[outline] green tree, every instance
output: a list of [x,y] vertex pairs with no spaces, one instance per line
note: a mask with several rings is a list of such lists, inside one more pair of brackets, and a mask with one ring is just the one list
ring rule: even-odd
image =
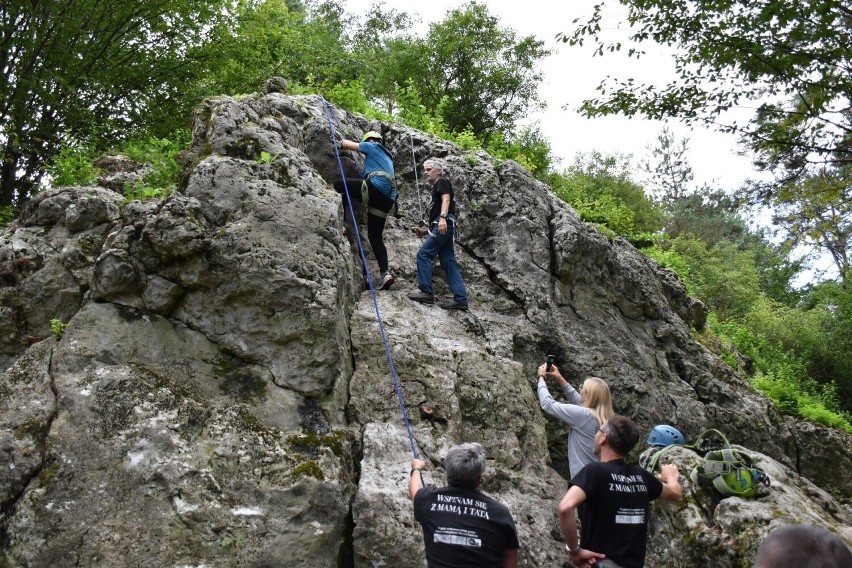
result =
[[295,84],[322,90],[328,90],[357,78],[357,68],[354,58],[345,48],[349,40],[344,31],[354,26],[354,20],[336,1],[309,2],[305,5],[286,0],[241,0],[235,4],[233,21],[224,22],[213,31],[213,38],[199,49],[196,58],[203,61],[206,69],[196,98],[223,93],[240,94],[255,92],[270,76],[282,76]]
[[658,135],[656,145],[650,147],[651,157],[645,160],[640,164],[642,169],[648,176],[646,187],[656,199],[661,200],[667,203],[672,203],[690,194],[691,190],[690,185],[694,179],[694,173],[692,167],[687,158],[689,139],[685,138],[677,139],[673,131],[665,126]]
[[235,6],[235,16],[233,25],[223,25],[215,29],[213,39],[198,49],[198,57],[205,61],[210,72],[206,74],[198,86],[199,93],[228,93],[233,95],[254,91],[263,80],[275,75],[284,75],[283,58],[289,47],[296,43],[296,28],[306,18],[303,11],[292,12],[284,0],[269,0],[258,2],[251,0],[241,0]]
[[12,0],[0,4],[0,66],[4,75],[0,87],[0,143],[3,161],[0,165],[0,205],[23,202],[35,191],[42,176],[44,164],[70,139],[90,143],[96,139],[105,144],[126,134],[129,129],[159,128],[174,129],[178,115],[184,120],[195,101],[185,99],[185,85],[192,83],[196,67],[187,54],[206,41],[210,32],[226,15],[223,1],[197,0],[116,0],[108,2],[97,0],[68,0],[64,2],[40,2]]
[[352,50],[358,66],[358,76],[363,82],[367,96],[378,103],[387,114],[392,116],[398,114],[400,103],[400,88],[410,88],[410,77],[417,73],[428,52],[427,46],[409,33],[412,23],[411,15],[391,9],[387,10],[377,3],[372,6],[363,23],[358,26],[352,41]]
[[630,158],[622,155],[605,155],[595,151],[579,155],[565,173],[551,175],[550,180],[554,192],[573,207],[584,221],[598,223],[621,235],[629,238],[637,236],[641,233],[651,233],[660,229],[662,220],[662,210],[646,196],[641,186],[631,179],[631,167]]
[[484,4],[470,2],[464,6],[450,11],[443,21],[431,25],[427,37],[419,41],[422,60],[414,66],[401,69],[397,84],[406,85],[409,78],[426,106],[437,108],[441,103],[441,116],[450,132],[462,132],[468,129],[481,141],[486,143],[494,134],[514,132],[516,122],[541,105],[536,89],[542,77],[537,67],[538,62],[550,53],[541,41],[532,36],[518,38],[513,29],[501,27],[497,18],[491,15]]
[[703,186],[692,194],[667,203],[668,218],[665,223],[666,234],[671,238],[675,238],[684,233],[695,235],[707,245],[712,246],[722,241],[730,241],[744,249],[750,235],[748,224],[739,214],[739,202],[721,190],[715,190],[707,186]]
[[[655,119],[670,117],[693,123],[712,125],[737,135],[756,153],[758,165],[777,174],[779,180],[803,175],[816,164],[848,164],[852,159],[852,45],[849,40],[852,29],[852,11],[847,0],[806,0],[786,3],[773,0],[678,1],[660,0],[618,0],[628,8],[627,20],[633,30],[627,54],[640,59],[646,41],[674,47],[677,78],[662,87],[635,83],[627,78],[605,80],[600,86],[601,96],[584,102],[582,110],[588,117],[617,113],[629,116],[640,115]],[[582,44],[587,37],[596,42],[596,55],[621,50],[621,42],[608,43],[601,39],[603,4],[596,6],[593,16],[561,40],[571,44]],[[760,108],[749,124],[728,123],[724,111],[752,103]]]
[[851,166],[830,168],[787,182],[776,189],[768,198],[774,207],[774,221],[784,233],[789,247],[805,247],[817,253],[829,253],[840,280],[847,286],[852,272],[850,249],[852,242],[852,183]]
[[[812,288],[802,303],[801,310],[811,315],[811,319],[818,319],[820,334],[812,334],[808,344],[810,348],[809,373],[819,382],[825,384],[836,383],[838,392],[838,397],[843,411],[852,412],[852,359],[848,356],[852,349],[852,288],[833,282],[824,282]],[[802,327],[792,323],[788,328],[792,335]]]
[[678,253],[687,262],[691,291],[716,313],[720,321],[744,316],[761,295],[759,276],[755,268],[754,252],[741,249],[729,241],[721,241],[712,246],[708,246],[693,235],[683,234],[663,246]]
[[693,193],[667,205],[664,226],[666,239],[672,240],[684,235],[696,237],[708,248],[724,243],[736,246],[740,251],[747,251],[752,254],[760,290],[774,301],[794,307],[801,298],[801,293],[794,289],[791,283],[803,267],[802,261],[790,259],[790,248],[788,244],[775,244],[768,239],[764,230],[752,230],[741,214],[742,209],[738,200],[722,191],[703,186]]
[[544,181],[550,181],[554,166],[559,162],[559,158],[554,156],[549,141],[541,131],[540,126],[536,123],[521,128],[517,134],[506,138],[496,138],[486,149],[492,155],[498,158],[513,159],[528,169],[535,178]]

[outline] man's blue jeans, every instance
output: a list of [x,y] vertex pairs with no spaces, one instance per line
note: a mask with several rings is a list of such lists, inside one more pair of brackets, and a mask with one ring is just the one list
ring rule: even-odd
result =
[[434,258],[438,257],[443,268],[446,272],[448,285],[453,294],[455,302],[467,303],[467,294],[462,279],[460,271],[454,252],[454,228],[452,222],[445,235],[440,235],[436,226],[432,227],[425,241],[421,246],[417,254],[418,286],[421,291],[428,294],[433,294],[432,277],[432,265]]

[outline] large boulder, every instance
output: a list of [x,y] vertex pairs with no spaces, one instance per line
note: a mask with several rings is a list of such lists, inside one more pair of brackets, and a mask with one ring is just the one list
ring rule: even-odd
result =
[[[747,565],[762,535],[776,524],[805,519],[832,529],[848,542],[849,511],[831,495],[851,493],[849,435],[780,416],[766,399],[694,337],[707,313],[675,277],[621,239],[602,236],[515,162],[493,160],[412,130],[343,113],[316,97],[288,96],[276,88],[241,100],[217,96],[196,110],[181,190],[161,201],[125,203],[121,195],[103,188],[59,188],[37,195],[18,222],[0,232],[0,417],[0,566],[317,566],[424,566],[422,538],[407,497],[408,462],[415,453],[429,464],[425,477],[430,484],[445,483],[442,461],[449,447],[461,441],[480,441],[490,456],[483,489],[508,505],[518,523],[523,567],[567,565],[555,508],[566,488],[565,427],[542,415],[529,379],[548,352],[572,383],[594,374],[610,383],[617,412],[633,417],[644,431],[661,422],[676,424],[689,439],[713,427],[753,453],[774,479],[770,495],[751,501],[727,498],[713,507],[692,496],[678,506],[656,505],[648,566],[691,566],[726,546],[725,566]],[[365,130],[380,130],[396,159],[399,211],[388,218],[385,238],[397,284],[389,291],[365,292],[355,228],[330,183],[357,168],[356,155],[336,153],[329,126],[355,140]],[[412,303],[405,295],[416,288],[416,226],[429,191],[414,169],[431,156],[444,158],[458,193],[462,238],[457,254],[472,308],[465,314]],[[436,270],[436,293],[445,299],[450,293]],[[375,277],[375,261],[366,248],[367,267]]]

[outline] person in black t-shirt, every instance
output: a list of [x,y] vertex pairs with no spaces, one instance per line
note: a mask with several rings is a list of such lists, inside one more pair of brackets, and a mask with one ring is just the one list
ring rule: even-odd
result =
[[453,447],[448,451],[445,463],[448,486],[440,488],[425,487],[421,474],[426,463],[416,458],[411,460],[411,474],[409,480],[409,494],[414,504],[414,517],[421,525],[423,531],[427,563],[430,568],[516,568],[518,564],[518,552],[519,544],[514,520],[506,506],[478,490],[485,468],[485,455],[481,445],[477,443],[463,443]]
[[[682,495],[677,467],[671,464],[663,465],[657,477],[641,467],[626,463],[624,458],[636,444],[640,436],[636,424],[628,418],[616,414],[599,427],[594,437],[595,451],[601,462],[588,464],[571,481],[572,485],[561,501],[559,507],[560,523],[572,563],[579,567],[595,566],[609,568],[643,568],[645,559],[649,508],[649,502],[659,497],[672,501],[679,501]],[[582,503],[587,503],[581,517],[582,533],[579,544],[577,537],[577,524],[575,511]]]
[[456,228],[456,209],[453,186],[448,178],[444,177],[444,164],[434,158],[425,161],[423,166],[426,177],[432,185],[432,191],[429,209],[429,225],[425,227],[412,227],[412,231],[419,237],[426,237],[417,254],[418,291],[408,294],[409,299],[426,304],[435,304],[432,281],[432,263],[437,256],[447,276],[447,284],[453,294],[453,301],[439,305],[443,309],[468,311],[468,297],[454,251],[454,239]]

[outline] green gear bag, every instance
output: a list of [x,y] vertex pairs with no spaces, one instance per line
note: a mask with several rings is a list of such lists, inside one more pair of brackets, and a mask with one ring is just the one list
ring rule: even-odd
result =
[[730,448],[724,448],[719,450],[710,451],[705,455],[703,464],[694,468],[690,475],[690,479],[699,486],[714,488],[722,497],[735,496],[750,498],[756,496],[761,483],[769,486],[769,477],[760,469],[754,466],[752,459],[744,452]]
[[[689,476],[695,485],[713,490],[722,497],[737,496],[747,498],[756,497],[761,484],[770,486],[770,479],[764,471],[756,467],[748,454],[740,450],[733,449],[725,436],[717,430],[711,429],[700,434],[694,443],[681,446],[704,455],[702,464],[694,468]],[[664,447],[646,458],[646,463],[639,464],[653,472],[659,465],[660,457],[673,445]]]

